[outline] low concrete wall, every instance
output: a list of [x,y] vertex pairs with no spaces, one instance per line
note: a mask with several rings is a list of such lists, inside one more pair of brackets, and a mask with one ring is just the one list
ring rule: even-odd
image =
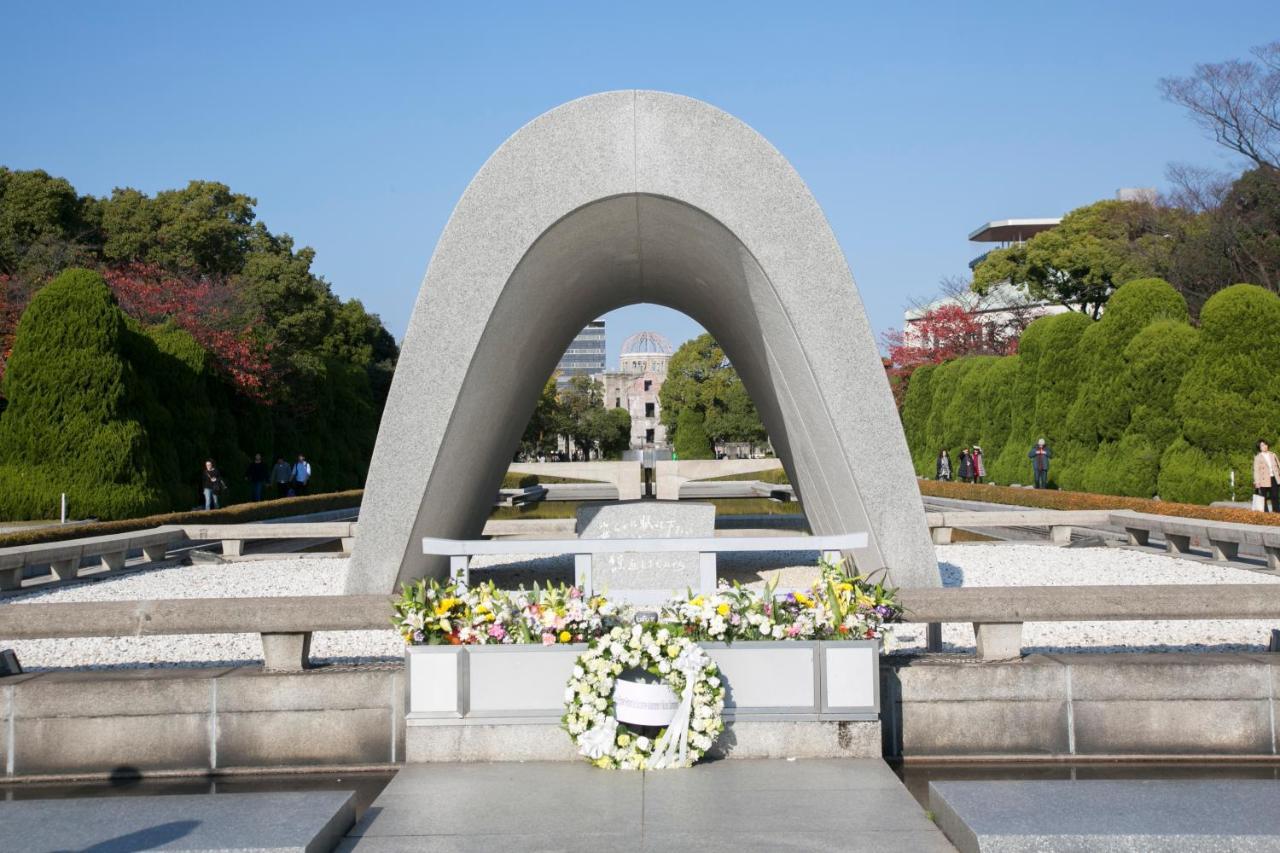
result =
[[641,463],[637,461],[597,461],[593,462],[525,463],[512,463],[509,467],[510,473],[543,475],[610,483],[618,489],[618,500],[633,500],[641,498],[642,482]]
[[330,667],[294,674],[269,673],[258,667],[36,673],[0,679],[0,778],[176,772],[195,774],[251,768],[343,767],[381,765],[404,761],[404,666],[397,664]]
[[[349,767],[394,764],[406,760],[405,687],[401,663],[322,668],[299,673],[267,673],[260,667],[57,672],[0,677],[0,779],[68,775],[231,772],[253,768]],[[885,756],[912,759],[967,758],[1272,757],[1277,755],[1276,698],[1280,691],[1280,654],[1105,654],[1033,655],[1014,662],[986,663],[946,656],[882,659],[882,737]],[[805,748],[831,754],[865,754],[874,723],[837,733],[833,743],[807,743]],[[753,748],[741,743],[738,755],[779,754],[798,748],[774,731],[752,733]],[[411,744],[418,757],[442,757],[439,742]],[[547,742],[561,733],[548,725]]]
[[711,479],[718,477],[772,470],[782,468],[781,461],[776,458],[750,460],[671,460],[655,462],[656,496],[659,500],[678,500],[680,496],[680,488],[688,481]]
[[985,757],[1006,758],[1165,756],[1275,756],[1280,745],[1276,730],[1276,698],[1280,691],[1280,654],[1035,654],[1014,662],[984,663],[947,657],[882,658],[882,711],[885,756],[909,758]]

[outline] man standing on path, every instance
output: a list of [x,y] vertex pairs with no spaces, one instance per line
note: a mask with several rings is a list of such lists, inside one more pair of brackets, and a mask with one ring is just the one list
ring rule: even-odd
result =
[[260,454],[255,454],[253,460],[246,469],[246,478],[251,484],[252,501],[257,502],[262,500],[264,489],[268,479],[268,469]]
[[306,460],[304,455],[298,454],[297,463],[293,466],[292,477],[293,490],[296,495],[301,495],[305,494],[308,483],[311,477],[311,466]]
[[1028,454],[1028,458],[1033,461],[1034,483],[1036,489],[1047,489],[1049,467],[1052,453],[1047,446],[1044,438],[1040,438]]
[[288,496],[290,484],[292,477],[292,468],[283,457],[278,457],[271,473],[271,481],[274,486],[276,498],[283,498]]

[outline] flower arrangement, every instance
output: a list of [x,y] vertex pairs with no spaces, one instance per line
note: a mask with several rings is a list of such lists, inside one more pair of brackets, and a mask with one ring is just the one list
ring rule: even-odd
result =
[[688,636],[701,641],[877,639],[885,636],[884,624],[900,619],[901,609],[895,600],[895,591],[862,575],[849,574],[842,563],[824,560],[819,563],[821,574],[819,581],[807,591],[795,591],[779,596],[774,583],[759,592],[736,585],[722,589],[712,596],[698,595],[670,603],[660,612],[659,621],[680,626]]
[[[885,625],[901,618],[893,589],[847,570],[843,563],[820,561],[821,577],[810,589],[778,594],[775,584],[758,591],[737,585],[721,587],[714,595],[683,595],[658,608],[656,621],[674,635],[695,641],[879,639],[886,635]],[[502,590],[490,583],[469,587],[459,583],[423,579],[405,586],[395,608],[393,623],[407,644],[444,644],[539,643],[543,645],[590,642],[609,633],[615,626],[629,627],[635,620],[631,610],[611,603],[602,595],[586,597],[576,587],[534,584],[533,589]]]
[[[716,666],[696,642],[656,623],[613,627],[577,659],[565,692],[566,710],[561,724],[578,746],[579,752],[596,766],[608,769],[661,769],[691,766],[705,754],[723,729],[724,688]],[[653,736],[648,736],[620,721],[616,714],[615,685],[628,671],[642,670],[662,680],[680,700],[669,723]]]
[[492,582],[471,587],[453,582],[444,583],[424,578],[403,588],[401,598],[394,605],[393,623],[407,644],[449,645],[520,644],[538,643],[548,645],[586,642],[605,633],[618,621],[618,610],[602,596],[584,597],[576,587],[550,584],[512,591],[500,590]]

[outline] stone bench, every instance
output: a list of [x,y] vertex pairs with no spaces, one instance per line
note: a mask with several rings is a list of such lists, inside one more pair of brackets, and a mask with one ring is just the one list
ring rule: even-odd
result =
[[183,533],[178,527],[163,527],[155,529],[12,547],[0,549],[0,590],[18,590],[27,569],[48,566],[56,581],[63,582],[75,579],[78,575],[84,560],[98,558],[102,569],[110,571],[123,568],[128,555],[131,551],[141,551],[149,562],[164,560],[170,545],[183,540]]
[[1080,510],[1076,511],[1045,510],[999,510],[995,511],[955,511],[927,513],[926,518],[934,544],[950,544],[955,528],[974,529],[1001,527],[1048,527],[1050,541],[1060,544],[1068,544],[1074,527],[1109,524],[1111,515],[1109,511]]
[[1126,585],[1075,587],[1015,587],[903,588],[898,591],[904,622],[932,624],[970,623],[974,626],[978,658],[986,660],[1003,660],[1021,657],[1022,625],[1027,622],[1208,620],[1229,619],[1280,619],[1280,584],[1189,584],[1181,585]]
[[212,524],[204,525],[182,525],[180,529],[193,541],[221,541],[223,556],[243,556],[245,542],[268,539],[341,539],[343,551],[350,553],[357,528],[356,522],[284,522],[278,523]]
[[549,492],[545,486],[536,485],[528,487],[515,489],[501,489],[495,505],[508,507],[534,503],[544,500]]
[[1206,543],[1215,559],[1224,561],[1237,559],[1241,544],[1262,548],[1266,552],[1269,569],[1280,570],[1280,526],[1259,525],[1186,518],[1123,511],[1111,513],[1111,524],[1124,528],[1132,545],[1149,545],[1151,533],[1159,534],[1165,541],[1168,552],[1177,556],[1189,553],[1192,539]]

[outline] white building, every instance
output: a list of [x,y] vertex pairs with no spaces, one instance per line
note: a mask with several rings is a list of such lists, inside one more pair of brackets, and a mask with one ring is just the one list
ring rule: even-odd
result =
[[[924,305],[910,308],[904,312],[903,342],[910,346],[928,346],[919,324],[927,314],[946,305],[960,305],[976,319],[987,338],[1007,337],[1012,327],[1022,327],[1037,317],[1065,312],[1069,309],[1057,303],[1030,298],[1023,289],[1005,283],[991,288],[985,296],[969,291],[952,294]],[[1060,223],[1060,218],[1001,219],[985,223],[969,234],[969,242],[994,244],[968,264],[972,271],[992,250],[1022,243],[1039,233],[1052,229]]]
[[636,450],[668,447],[665,428],[661,425],[659,392],[666,377],[668,363],[674,348],[666,338],[654,332],[641,332],[627,338],[622,345],[619,370],[605,372],[597,376],[604,389],[603,403],[606,408],[625,408],[631,416],[631,448]]

